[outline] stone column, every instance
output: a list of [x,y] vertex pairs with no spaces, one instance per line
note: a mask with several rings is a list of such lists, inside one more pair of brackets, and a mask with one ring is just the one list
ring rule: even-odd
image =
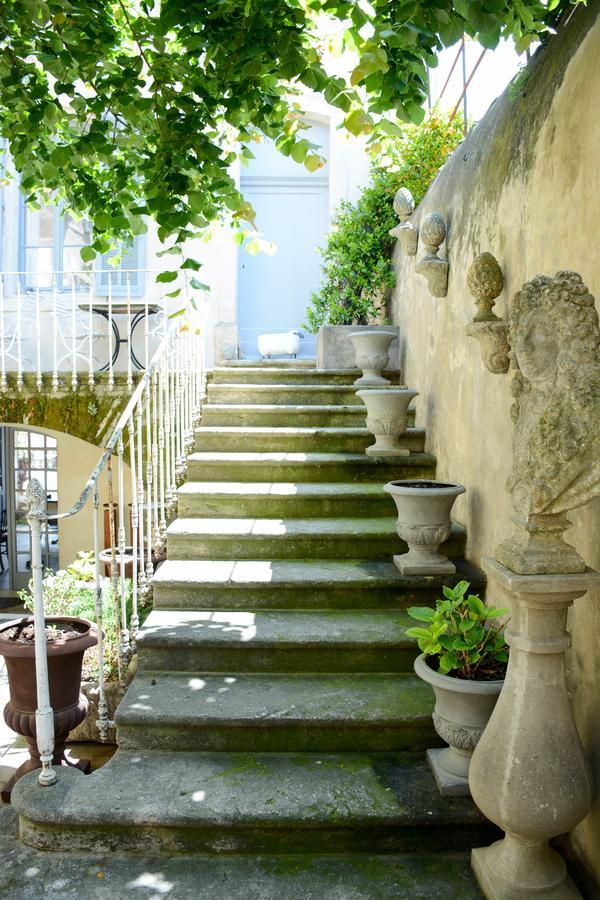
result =
[[530,897],[546,900],[570,900],[581,896],[566,873],[565,863],[548,844],[549,839],[572,829],[587,813],[591,799],[591,776],[569,704],[565,675],[565,652],[570,645],[570,636],[566,630],[567,612],[573,601],[600,583],[600,573],[590,570],[577,574],[519,575],[490,558],[484,564],[492,589],[498,587],[512,596],[514,612],[506,635],[511,649],[506,681],[489,723],[476,748],[470,766],[469,782],[473,799],[485,815],[507,833],[503,839],[488,847],[473,850],[472,865],[487,900],[523,900]]

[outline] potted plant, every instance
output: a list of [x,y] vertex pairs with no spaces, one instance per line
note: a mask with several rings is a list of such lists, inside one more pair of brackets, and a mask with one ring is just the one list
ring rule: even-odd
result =
[[443,586],[444,598],[436,601],[435,609],[428,607],[413,607],[408,609],[408,615],[424,624],[407,629],[407,635],[416,638],[421,653],[414,662],[415,673],[433,687],[436,702],[433,717],[434,726],[439,736],[449,744],[448,748],[427,750],[427,757],[442,795],[469,795],[468,774],[472,753],[488,722],[503,685],[508,659],[508,647],[504,634],[505,622],[499,621],[509,610],[485,605],[478,595],[468,594],[469,582],[461,581],[453,588]]
[[398,438],[406,431],[408,419],[408,408],[411,401],[418,395],[417,391],[410,389],[385,388],[360,390],[355,393],[361,398],[367,408],[367,416],[366,423],[368,430],[375,436],[375,443],[365,449],[367,456],[409,456],[410,450],[402,446]]
[[[96,626],[90,621],[74,616],[46,616],[45,622],[50,700],[54,715],[55,744],[53,761],[55,765],[68,764],[64,754],[68,733],[86,717],[88,702],[80,693],[82,663],[85,650],[97,644]],[[35,625],[32,617],[26,616],[12,620],[0,627],[0,653],[5,658],[9,684],[10,698],[4,710],[4,717],[9,728],[26,738],[31,758],[20,766],[1,793],[4,802],[9,802],[13,786],[22,775],[41,766],[36,739],[36,720],[37,698],[35,655]],[[89,771],[89,763],[80,760],[79,767]]]
[[[46,572],[43,582],[44,607],[47,614],[58,616],[72,615],[92,620],[96,619],[94,553],[81,551],[76,560],[63,570]],[[115,711],[126,688],[118,681],[118,658],[120,630],[110,577],[101,576],[103,623],[104,688],[109,720],[113,720]],[[81,692],[88,702],[90,710],[89,715],[73,729],[69,737],[69,741],[103,742],[97,725],[99,693],[99,663],[95,646],[84,654],[82,668]],[[32,609],[31,582],[28,590],[22,591],[19,596],[27,609]],[[131,580],[126,578],[127,604],[131,599]],[[142,622],[150,609],[140,606],[139,613]],[[113,726],[108,732],[108,742],[115,742],[115,731]]]
[[394,563],[403,575],[418,574],[455,574],[456,567],[439,549],[440,545],[449,538],[451,531],[451,510],[457,496],[467,490],[463,485],[424,480],[394,481],[385,485],[384,490],[393,496],[398,512],[397,533],[408,545],[408,553],[393,556]]

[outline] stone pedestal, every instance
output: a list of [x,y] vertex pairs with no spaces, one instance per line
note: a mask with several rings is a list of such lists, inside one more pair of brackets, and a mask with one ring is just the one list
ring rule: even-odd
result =
[[518,575],[492,559],[483,564],[493,586],[501,588],[513,597],[513,616],[506,635],[511,648],[505,684],[489,723],[476,748],[470,766],[469,782],[473,799],[484,814],[506,832],[505,838],[489,847],[473,850],[472,865],[487,900],[521,900],[531,897],[559,900],[580,896],[567,875],[563,860],[547,843],[553,837],[569,831],[586,816],[591,798],[591,776],[569,704],[565,675],[565,653],[571,642],[566,629],[567,611],[572,602],[600,583],[600,574],[589,569],[582,574]]

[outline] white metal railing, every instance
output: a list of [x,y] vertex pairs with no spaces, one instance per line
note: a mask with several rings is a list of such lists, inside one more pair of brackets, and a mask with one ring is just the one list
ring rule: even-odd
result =
[[[52,390],[57,391],[66,377],[73,391],[84,381],[93,388],[99,373],[106,373],[109,387],[114,385],[116,372],[126,373],[129,390],[133,385],[133,372],[146,367],[168,326],[167,305],[163,297],[164,285],[156,284],[156,272],[148,269],[104,269],[100,272],[89,269],[76,272],[0,272],[0,391],[5,392],[9,385],[9,375],[13,372],[16,389],[23,390],[25,373],[35,373],[37,390],[43,391],[43,373],[51,374]],[[182,271],[177,281],[169,284],[169,292],[179,288],[185,293],[189,291],[189,273]]]
[[[118,615],[119,628],[118,669],[121,681],[134,650],[141,603],[145,603],[151,590],[154,569],[164,556],[167,526],[177,506],[177,488],[185,472],[187,455],[193,443],[194,428],[198,422],[205,385],[202,345],[203,300],[199,310],[188,308],[184,315],[173,320],[117,423],[102,455],[76,503],[67,512],[51,514],[53,519],[64,519],[80,512],[91,496],[93,504],[95,571],[95,601],[98,632],[99,686],[98,727],[103,741],[114,723],[109,720],[105,692],[103,628],[102,566],[106,560],[110,569],[110,585]],[[32,544],[32,585],[38,701],[36,716],[37,741],[42,767],[38,782],[48,786],[56,781],[56,774],[52,769],[54,742],[54,720],[50,700],[45,638],[41,536],[47,517],[45,492],[39,482],[32,478],[27,487],[28,513]],[[108,548],[102,548],[100,520],[100,478],[106,478],[110,539]],[[127,518],[131,534],[131,544],[127,542]],[[127,463],[129,467],[129,484],[125,481]]]

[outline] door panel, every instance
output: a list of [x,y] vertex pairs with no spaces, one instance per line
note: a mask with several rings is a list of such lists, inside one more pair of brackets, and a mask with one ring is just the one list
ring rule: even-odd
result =
[[[255,150],[256,157],[242,175],[241,190],[254,207],[256,214],[256,227],[265,240],[276,245],[273,256],[262,252],[253,256],[241,247],[238,258],[238,322],[242,349],[246,357],[258,357],[257,339],[260,334],[301,329],[306,334],[301,344],[300,356],[312,357],[316,356],[316,336],[308,334],[302,327],[312,292],[318,288],[321,278],[321,258],[317,250],[323,243],[329,227],[329,185],[327,165],[312,174],[289,158],[283,157],[270,142],[265,141]],[[314,122],[307,133],[308,139],[319,145],[323,155],[327,157],[328,125]]]

